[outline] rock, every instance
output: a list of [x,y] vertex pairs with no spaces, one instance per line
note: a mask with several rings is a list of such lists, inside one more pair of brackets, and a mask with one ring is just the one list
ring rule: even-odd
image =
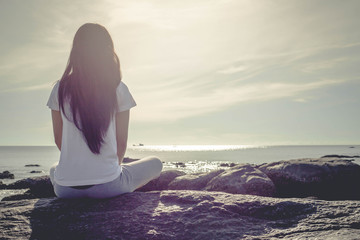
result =
[[42,176],[38,177],[32,177],[19,180],[13,183],[7,185],[7,188],[10,189],[24,189],[38,186],[45,183],[47,185],[52,186],[50,180],[49,176]]
[[25,165],[25,167],[40,167],[40,165],[38,164],[29,164]]
[[227,170],[215,177],[206,185],[205,190],[212,191],[221,191],[229,193],[242,194],[246,194],[264,196],[273,196],[275,193],[275,187],[272,181],[262,172],[255,168],[249,164],[241,164],[237,166]]
[[51,182],[49,176],[41,176],[39,177],[35,177],[23,179],[7,185],[6,189],[24,189],[28,188],[30,189],[29,193],[32,195],[26,194],[25,198],[28,198],[30,195],[34,198],[52,197],[55,196]]
[[314,196],[319,198],[332,200],[337,199],[360,199],[360,189],[359,185],[360,181],[360,166],[350,161],[337,158],[320,158],[318,159],[297,159],[293,160],[276,162],[262,165],[257,168],[262,171],[274,182],[277,190],[277,196],[282,197],[303,197]]
[[13,174],[8,171],[2,171],[4,172],[0,173],[0,179],[14,179],[14,174]]
[[179,190],[203,190],[206,186],[209,181],[224,171],[223,169],[219,169],[221,170],[217,170],[207,173],[188,174],[181,176],[177,177],[172,181],[170,183],[168,187],[168,189]]
[[36,170],[34,170],[29,173],[43,173],[45,172],[38,170],[40,171]]
[[334,154],[332,155],[327,155],[320,157],[323,158],[360,158],[360,155],[349,156],[347,155],[338,155]]
[[232,163],[222,163],[218,166],[223,167],[233,167],[237,165],[238,164]]
[[303,199],[280,199],[256,196],[232,194],[216,192],[192,191],[173,191],[136,192],[125,194],[115,198],[102,200],[81,199],[67,200],[53,198],[0,202],[0,239],[126,239],[220,239],[224,240],[245,239],[357,239],[360,233],[360,201],[327,201]]
[[185,163],[181,162],[175,162],[171,163],[173,164],[177,167],[186,167]]
[[30,190],[27,191],[21,194],[17,194],[5,197],[0,201],[11,201],[27,199],[31,199],[40,198],[36,196],[30,192]]
[[175,170],[166,170],[168,171],[163,171],[159,177],[151,181],[145,185],[135,191],[142,191],[142,192],[146,191],[163,190],[168,189],[168,187],[169,183],[179,176],[185,175],[185,173],[181,171]]

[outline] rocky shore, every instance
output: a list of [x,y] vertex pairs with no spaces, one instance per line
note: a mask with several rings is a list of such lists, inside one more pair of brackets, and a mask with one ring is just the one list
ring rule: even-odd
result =
[[298,239],[358,239],[360,235],[360,166],[349,160],[337,157],[327,157],[315,159],[298,159],[259,165],[241,164],[207,173],[187,174],[178,170],[163,171],[160,177],[150,182],[135,192],[104,200],[66,200],[56,198],[48,176],[24,179],[8,185],[0,185],[4,189],[29,189],[23,194],[7,197],[0,202],[0,239],[22,238],[43,239],[251,239],[275,239],[279,238]]

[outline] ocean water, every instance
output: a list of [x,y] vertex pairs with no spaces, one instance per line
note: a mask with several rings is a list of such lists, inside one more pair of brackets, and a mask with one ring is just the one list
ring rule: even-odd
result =
[[[346,155],[360,155],[360,145],[312,146],[259,146],[237,145],[164,145],[150,146],[147,145],[143,146],[130,146],[127,150],[125,156],[132,158],[141,158],[153,155],[157,156],[164,162],[164,170],[177,169],[188,173],[195,172],[206,172],[221,168],[220,163],[246,163],[257,164],[266,163],[283,160],[302,158],[317,158],[322,156],[331,154]],[[50,167],[59,160],[60,152],[55,146],[0,146],[0,172],[7,170],[15,175],[15,179],[0,179],[2,182],[7,184],[24,178],[37,176],[48,175]],[[0,199],[9,195],[23,192],[23,190],[2,190],[0,193]],[[24,167],[28,164],[39,164],[39,167]],[[354,162],[360,165],[360,158],[355,158]],[[35,170],[41,173],[30,173]],[[177,163],[184,163],[182,166]]]

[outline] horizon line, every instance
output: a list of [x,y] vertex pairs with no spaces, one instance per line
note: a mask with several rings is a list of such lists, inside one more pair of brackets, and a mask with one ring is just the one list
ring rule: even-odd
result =
[[[130,145],[126,148],[136,147],[140,147],[159,146],[240,146],[256,147],[269,146],[360,146],[360,143],[356,143],[354,144],[145,144],[142,146],[137,145],[133,144],[128,144]],[[0,147],[56,147],[55,143],[54,145],[0,145]]]

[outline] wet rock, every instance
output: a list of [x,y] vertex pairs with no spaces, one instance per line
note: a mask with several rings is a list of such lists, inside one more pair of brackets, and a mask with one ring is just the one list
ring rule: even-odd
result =
[[275,187],[272,181],[262,172],[255,168],[249,164],[241,164],[227,170],[210,180],[204,190],[213,191],[220,191],[229,193],[240,194],[246,194],[264,196],[273,196],[275,193]]
[[244,239],[357,239],[360,233],[360,201],[326,201],[303,199],[281,199],[247,195],[231,194],[216,192],[192,191],[155,191],[153,192],[136,192],[122,195],[113,199],[97,200],[84,199],[66,200],[54,198],[0,202],[0,239],[126,239],[220,239],[225,240]]
[[257,168],[262,171],[274,182],[277,190],[277,196],[282,197],[303,197],[314,196],[323,199],[360,199],[360,166],[350,161],[337,158],[321,158],[317,159],[297,159],[293,160],[276,162],[262,165]]
[[14,174],[13,174],[8,171],[2,171],[4,172],[0,173],[0,179],[14,179]]
[[38,164],[29,164],[25,165],[25,167],[40,167],[40,165]]
[[142,192],[146,191],[163,190],[168,189],[168,187],[169,183],[179,176],[185,175],[185,173],[181,171],[175,170],[169,170],[167,171],[163,171],[159,177],[151,181],[142,187],[136,190],[137,191],[142,191]]
[[212,179],[221,173],[225,171],[221,169],[220,170],[216,170],[211,172],[206,173],[188,174],[181,176],[177,177],[171,182],[170,183],[168,189],[179,190],[203,190],[211,179]]

